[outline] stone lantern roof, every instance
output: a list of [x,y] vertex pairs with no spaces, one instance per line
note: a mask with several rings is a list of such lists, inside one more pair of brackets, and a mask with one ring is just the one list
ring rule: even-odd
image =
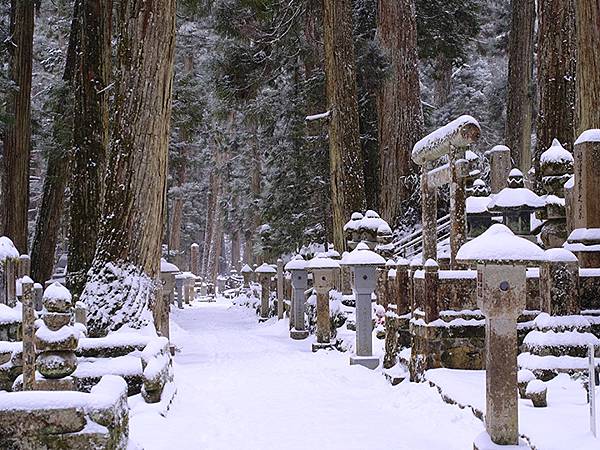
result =
[[306,268],[313,270],[324,269],[339,269],[340,265],[339,262],[329,257],[328,257],[326,253],[320,253],[308,262]]
[[546,204],[545,200],[529,189],[522,187],[514,188],[508,187],[503,189],[493,197],[487,208],[490,211],[497,212],[512,209],[528,209],[532,210],[543,209]]
[[176,273],[180,272],[180,269],[175,265],[166,261],[164,258],[161,258],[160,265],[160,271],[163,273]]
[[265,263],[262,264],[262,265],[255,269],[255,273],[264,274],[275,274],[276,272],[276,270],[271,266]]
[[545,260],[545,253],[540,247],[528,240],[515,235],[508,227],[502,224],[494,224],[485,232],[471,241],[463,245],[459,250],[457,254],[457,262],[464,263],[520,264],[537,263]]
[[244,273],[252,273],[253,271],[251,267],[247,264],[246,264],[242,267],[241,272]]
[[344,226],[344,231],[356,231],[359,229],[363,216],[360,212],[354,212],[351,216],[351,220],[347,222]]
[[286,271],[297,270],[302,270],[306,269],[307,263],[301,255],[296,255],[293,259],[286,264],[284,268]]
[[386,264],[386,260],[381,256],[369,249],[368,245],[363,242],[360,242],[353,251],[347,254],[345,258],[341,261],[341,265],[352,266],[383,266]]
[[0,236],[0,260],[4,260],[8,258],[17,258],[20,256],[18,251],[11,239],[5,236]]
[[551,146],[545,151],[544,151],[540,157],[540,164],[542,175],[546,176],[553,175],[562,175],[566,173],[571,173],[573,169],[574,161],[573,155],[561,145],[557,139],[554,139]]

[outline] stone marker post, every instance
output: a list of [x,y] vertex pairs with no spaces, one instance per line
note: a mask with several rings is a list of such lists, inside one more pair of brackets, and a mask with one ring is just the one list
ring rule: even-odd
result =
[[492,194],[496,194],[506,187],[508,175],[512,167],[511,156],[511,150],[506,146],[502,145],[498,145],[486,152],[486,156],[488,156],[490,164],[490,188]]
[[307,267],[313,273],[313,281],[314,287],[317,293],[317,319],[316,342],[312,344],[312,351],[315,352],[321,349],[325,349],[332,348],[331,339],[332,333],[331,326],[329,302],[329,291],[333,288],[336,272],[340,272],[340,264],[336,261],[327,257],[324,253],[320,253],[309,262]]
[[155,326],[159,334],[169,339],[170,335],[169,322],[170,306],[174,301],[175,275],[179,270],[175,265],[167,262],[163,259],[161,259],[160,271],[160,278],[162,286],[158,286],[157,296],[154,303],[153,313],[155,322]]
[[190,271],[195,275],[199,275],[200,269],[200,257],[199,259],[200,252],[200,248],[198,244],[197,243],[193,243],[190,248]]
[[284,269],[283,260],[278,258],[277,263],[277,308],[278,320],[282,320],[284,316],[284,272],[283,274]]
[[33,292],[34,290],[34,302],[35,310],[37,311],[41,311],[43,307],[42,301],[43,291],[43,286],[39,283],[34,283]]
[[550,249],[545,252],[546,260],[541,263],[540,268],[540,277],[539,277],[542,311],[546,312],[553,316],[563,316],[580,314],[579,293],[579,263],[577,257],[571,252],[565,249],[559,248]]
[[83,325],[87,327],[87,317],[88,309],[87,305],[83,302],[81,301],[77,301],[75,305],[74,319],[75,323],[78,323]]
[[17,270],[18,258],[7,258],[5,261],[5,281],[6,297],[7,305],[11,307],[15,306],[17,298],[16,297],[16,288]]
[[26,276],[30,276],[31,262],[29,255],[25,254],[19,256],[17,274],[17,278],[22,278]]
[[179,309],[183,309],[183,298],[184,286],[186,279],[186,275],[182,273],[180,274],[175,275],[175,287],[177,294],[177,305]]
[[423,262],[429,259],[437,259],[437,187],[429,184],[428,177],[428,172],[433,168],[432,163],[429,162],[423,166],[421,178],[422,212],[422,248]]
[[600,170],[600,129],[592,129],[582,133],[574,144],[575,174],[573,192],[573,197],[575,201],[572,206],[573,220],[573,229],[564,247],[576,254],[582,268],[595,268],[600,267],[600,221]]
[[34,340],[35,334],[35,310],[34,305],[33,282],[27,275],[22,277],[22,320],[23,342],[23,390],[35,390],[35,362],[36,356]]
[[293,290],[292,297],[292,314],[290,321],[292,324],[290,331],[290,337],[295,340],[307,339],[309,333],[305,326],[305,291],[307,288],[307,279],[306,262],[299,254],[296,257],[286,264],[285,269],[291,273],[291,281]]
[[259,322],[264,322],[268,320],[269,316],[270,285],[272,276],[277,273],[275,269],[269,265],[264,262],[261,266],[257,267],[254,272],[258,277],[259,281],[261,285],[261,296],[260,315]]
[[493,444],[519,446],[517,371],[517,354],[518,350],[517,327],[517,319],[526,307],[526,271],[527,263],[538,263],[544,260],[544,252],[538,246],[523,238],[518,237],[506,226],[496,223],[481,235],[462,247],[457,256],[460,261],[466,263],[477,263],[477,302],[486,319],[486,413],[485,418],[486,432],[475,439],[474,446],[475,450],[485,450],[493,448]]
[[374,369],[378,366],[380,361],[378,356],[373,356],[372,349],[372,333],[373,329],[372,314],[372,295],[375,289],[377,281],[376,269],[385,265],[385,259],[376,253],[370,250],[366,244],[360,243],[356,247],[341,263],[348,266],[352,269],[354,276],[353,292],[356,300],[356,334],[355,355],[350,355],[350,365],[361,365],[370,369]]
[[439,318],[438,292],[439,278],[439,265],[434,259],[428,259],[424,265],[424,302],[423,306],[424,316],[425,323],[431,323]]

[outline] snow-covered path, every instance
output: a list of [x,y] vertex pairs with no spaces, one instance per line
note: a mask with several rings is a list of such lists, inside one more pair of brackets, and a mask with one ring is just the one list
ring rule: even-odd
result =
[[425,384],[404,383],[393,388],[380,374],[361,367],[349,367],[347,354],[332,352],[310,353],[310,341],[296,342],[288,338],[287,321],[272,321],[259,325],[254,314],[246,309],[235,307],[224,300],[216,303],[197,303],[191,308],[172,312],[173,340],[181,351],[176,356],[175,374],[178,393],[166,418],[152,411],[135,410],[131,417],[131,438],[146,450],[159,449],[303,449],[442,449],[446,450],[470,448],[474,437],[483,429],[482,424],[469,412],[442,402],[437,392]]

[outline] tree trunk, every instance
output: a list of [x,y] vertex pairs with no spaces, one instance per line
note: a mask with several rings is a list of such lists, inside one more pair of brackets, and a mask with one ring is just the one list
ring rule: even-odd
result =
[[404,178],[413,173],[415,168],[410,159],[412,148],[423,132],[423,124],[416,47],[416,17],[414,0],[378,0],[378,27],[377,34],[380,45],[390,61],[390,73],[383,83],[378,93],[379,177],[380,183],[379,203],[380,215],[393,226],[402,213],[401,208],[403,202],[410,194]]
[[31,99],[33,35],[34,27],[34,0],[12,0],[10,14],[10,40],[5,43],[8,50],[9,79],[16,84],[8,95],[6,106],[7,114],[11,116],[11,122],[7,124],[3,138],[3,196],[2,203],[3,235],[11,238],[20,253],[27,253],[29,190],[29,164],[31,148]]
[[324,0],[324,35],[326,80],[328,108],[331,113],[329,134],[331,186],[334,246],[340,253],[346,249],[343,228],[344,224],[349,220],[352,212],[364,210],[366,205],[362,153],[360,143],[354,44],[353,46],[351,4],[351,0]]
[[218,169],[216,169],[218,157],[215,157],[214,166],[209,176],[209,188],[206,212],[206,221],[203,246],[201,270],[202,277],[207,278],[209,277],[209,272],[211,249],[214,245],[215,225],[215,218],[219,212],[217,211],[219,194],[218,190],[220,186],[218,178]]
[[70,171],[70,228],[67,284],[74,298],[78,299],[85,286],[87,272],[90,268],[95,254],[101,218],[104,187],[103,183],[108,142],[108,107],[110,75],[112,0],[101,0],[96,2],[82,1],[80,10],[81,26],[80,59],[76,81],[76,87],[73,138],[73,148]]
[[446,105],[448,102],[451,90],[452,76],[452,61],[444,55],[438,55],[434,64],[434,95],[436,106],[440,107]]
[[532,100],[533,94],[532,80],[533,74],[533,63],[535,12],[535,0],[511,0],[512,12],[508,54],[509,56],[507,90],[507,113],[505,131],[505,143],[511,150],[513,159],[516,165],[523,173],[527,173],[531,165],[531,137],[533,104]]
[[[70,154],[68,150],[56,150],[49,155],[46,175],[44,181],[42,200],[39,209],[31,251],[31,269],[33,279],[42,283],[51,278],[53,270],[58,235],[63,207],[64,193],[67,182]],[[77,0],[74,5],[74,12],[72,20],[63,80],[67,83],[67,89],[71,90],[79,52],[79,13],[80,1]],[[72,111],[68,111],[61,120],[73,122]],[[62,123],[58,128],[66,128]]]
[[148,320],[147,307],[157,293],[154,287],[159,270],[164,218],[164,200],[167,171],[168,146],[172,91],[173,59],[175,40],[175,0],[163,0],[159,2],[124,0],[118,3],[118,28],[117,63],[113,138],[107,160],[106,185],[103,215],[96,253],[82,297],[89,306],[89,330],[91,335],[101,335],[124,325],[141,326]]
[[235,230],[231,236],[231,267],[239,273],[240,269],[241,269],[240,264],[241,243],[240,234],[241,234],[239,230]]
[[539,160],[540,155],[551,146],[552,141],[555,137],[568,149],[572,151],[574,132],[575,82],[576,70],[574,0],[538,0],[538,59],[537,64],[539,97],[540,101],[537,122],[537,143],[535,153],[535,160],[536,178],[540,179]]
[[578,50],[577,63],[577,135],[588,129],[595,128],[600,128],[600,59],[597,52],[600,47],[600,2],[596,0],[576,1],[577,19],[577,44]]

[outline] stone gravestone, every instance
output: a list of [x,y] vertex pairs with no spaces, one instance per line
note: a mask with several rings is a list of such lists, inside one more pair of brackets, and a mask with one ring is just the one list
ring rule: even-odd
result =
[[285,265],[285,270],[291,272],[291,281],[293,290],[292,297],[292,309],[293,313],[290,319],[292,323],[290,331],[290,338],[297,340],[307,339],[309,333],[305,326],[305,291],[307,288],[307,279],[306,262],[301,255],[298,255]]
[[475,439],[474,448],[478,450],[487,450],[499,445],[526,446],[519,438],[518,420],[517,359],[518,346],[517,333],[517,319],[526,307],[526,269],[528,263],[538,263],[544,260],[544,251],[533,243],[517,236],[505,225],[495,224],[483,234],[462,246],[457,255],[458,260],[467,264],[477,263],[477,302],[486,319],[486,414],[485,419],[486,431]]
[[356,303],[356,335],[355,354],[350,356],[350,365],[361,365],[370,369],[374,369],[378,366],[380,361],[378,356],[373,356],[372,349],[372,332],[373,328],[372,315],[372,303],[371,299],[377,283],[377,268],[384,266],[386,262],[384,258],[369,249],[365,243],[359,243],[355,249],[347,255],[342,264],[350,267],[353,272],[353,287]]
[[331,339],[332,332],[331,327],[329,300],[329,291],[333,289],[336,272],[340,272],[340,264],[336,261],[328,257],[324,253],[320,253],[309,262],[307,268],[313,273],[313,281],[314,287],[317,293],[317,319],[316,342],[312,344],[312,351],[315,352],[321,349],[325,349],[332,348]]

